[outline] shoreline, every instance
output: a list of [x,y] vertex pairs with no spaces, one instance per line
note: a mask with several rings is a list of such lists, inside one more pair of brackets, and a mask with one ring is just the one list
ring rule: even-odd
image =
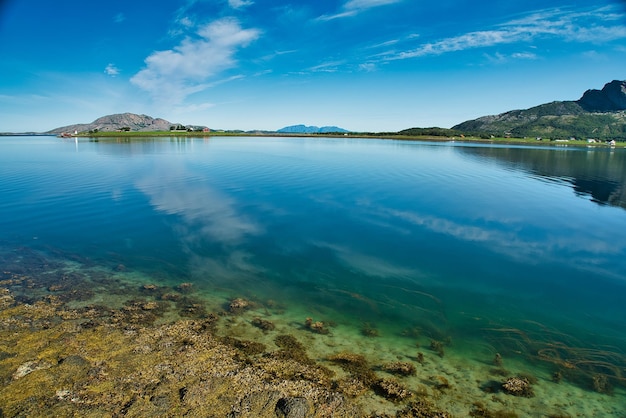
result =
[[600,141],[591,143],[583,140],[539,140],[528,138],[511,138],[497,137],[489,139],[470,136],[466,137],[420,136],[412,136],[381,133],[377,134],[351,133],[345,134],[308,134],[257,132],[231,132],[225,131],[197,132],[177,132],[161,131],[139,132],[115,132],[82,133],[63,136],[51,133],[0,133],[0,137],[54,136],[63,139],[90,139],[97,140],[144,139],[156,137],[163,138],[199,138],[222,137],[271,137],[304,138],[323,138],[366,139],[435,142],[453,142],[473,144],[511,145],[519,146],[564,147],[608,148],[606,149],[626,148],[626,141],[616,141],[616,145],[610,145],[606,142]]
[[337,134],[307,134],[251,132],[227,132],[223,131],[201,132],[176,132],[157,131],[153,132],[103,132],[87,134],[83,133],[62,139],[81,138],[98,140],[105,139],[117,140],[122,139],[143,139],[153,137],[190,138],[231,137],[262,137],[311,138],[366,139],[435,142],[452,142],[476,144],[507,145],[549,147],[577,147],[614,149],[619,148],[626,148],[626,141],[620,141],[613,145],[603,142],[590,142],[582,140],[540,140],[528,138],[511,138],[497,137],[488,139],[471,136],[467,137],[413,136],[390,134],[367,134],[359,133]]

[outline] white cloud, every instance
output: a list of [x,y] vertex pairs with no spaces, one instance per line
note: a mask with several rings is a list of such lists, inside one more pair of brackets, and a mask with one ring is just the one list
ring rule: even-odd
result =
[[115,23],[121,23],[126,20],[126,18],[124,14],[120,12],[121,13],[116,14],[113,19]]
[[334,61],[330,62],[326,62],[309,68],[308,71],[313,72],[327,72],[331,73],[333,72],[337,72],[337,68],[345,62],[342,61]]
[[520,52],[509,54],[504,54],[497,52],[494,54],[483,54],[491,63],[500,64],[508,63],[513,60],[533,60],[538,59],[537,55],[533,53],[529,52]]
[[[558,9],[539,11],[519,19],[509,21],[491,30],[475,31],[429,43],[424,43],[414,49],[392,54],[388,59],[394,60],[411,58],[432,55],[440,55],[446,53],[522,42],[529,43],[541,38],[558,38],[568,42],[584,42],[601,43],[626,38],[626,27],[618,22],[625,17],[612,12],[607,7],[588,11],[563,11]],[[516,58],[531,58],[530,54]]]
[[194,25],[193,21],[188,17],[186,16],[177,20],[177,23],[186,28],[192,28]]
[[148,92],[157,100],[166,100],[175,104],[180,103],[186,96],[203,90],[211,86],[210,79],[217,76],[222,72],[236,66],[235,54],[239,48],[244,47],[259,37],[260,33],[257,29],[242,29],[238,22],[232,18],[224,18],[203,26],[198,29],[194,38],[188,37],[172,49],[155,52],[145,59],[146,67],[132,77],[131,82],[140,88]]
[[249,0],[228,0],[229,4],[232,8],[237,9],[249,6],[253,4],[254,4],[254,2]]
[[386,5],[398,3],[404,0],[348,0],[342,7],[340,12],[335,14],[329,15],[323,15],[317,19],[326,21],[335,19],[340,18],[354,16],[362,12],[371,8]]
[[120,71],[119,70],[114,64],[110,63],[106,66],[106,67],[104,71],[107,75],[114,77],[118,75]]
[[511,58],[516,59],[527,59],[532,60],[537,59],[537,55],[533,53],[527,52],[517,52],[519,53],[515,53],[511,54]]
[[372,49],[384,47],[388,47],[399,43],[401,41],[398,39],[395,39],[384,42],[375,44],[368,47],[368,48]]

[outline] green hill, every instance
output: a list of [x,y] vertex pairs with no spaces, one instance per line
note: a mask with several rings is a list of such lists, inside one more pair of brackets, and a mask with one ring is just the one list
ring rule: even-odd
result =
[[579,139],[587,139],[591,138],[603,140],[613,139],[622,141],[626,141],[626,81],[615,81],[605,85],[602,90],[588,90],[578,101],[557,101],[522,110],[514,110],[497,115],[487,116],[464,122],[453,127],[453,130],[475,135],[483,135],[522,137],[539,137],[553,139],[563,139],[573,137]]

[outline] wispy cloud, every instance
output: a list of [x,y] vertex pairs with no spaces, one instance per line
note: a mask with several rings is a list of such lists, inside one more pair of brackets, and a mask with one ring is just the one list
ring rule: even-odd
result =
[[114,77],[118,75],[120,73],[119,69],[114,65],[115,64],[109,63],[106,67],[104,71],[107,75]]
[[511,61],[524,60],[535,60],[539,58],[535,53],[529,52],[520,52],[509,54],[504,54],[497,52],[494,54],[484,54],[488,61],[495,64],[502,64],[507,63]]
[[318,20],[326,21],[341,18],[354,16],[362,12],[371,8],[386,5],[398,3],[404,0],[349,0],[343,5],[338,13],[330,15],[324,15],[319,17]]
[[248,0],[228,0],[229,6],[235,9],[238,9],[252,5],[255,2]]
[[145,59],[146,67],[132,77],[131,82],[140,88],[148,92],[157,100],[165,100],[174,104],[182,102],[184,98],[191,94],[204,90],[211,85],[210,80],[226,70],[235,67],[237,63],[235,56],[237,50],[246,46],[259,37],[260,31],[256,29],[243,29],[237,20],[230,18],[224,18],[200,27],[196,32],[194,37],[186,37],[180,44],[169,50],[155,52]]
[[[583,11],[562,10],[558,9],[538,11],[519,19],[509,21],[489,30],[474,31],[428,43],[424,43],[413,49],[391,54],[386,59],[393,60],[412,58],[433,55],[439,55],[452,52],[509,44],[522,43],[530,44],[538,39],[547,38],[557,38],[567,42],[585,42],[598,43],[612,41],[626,38],[626,27],[621,22],[624,16],[613,12],[611,8],[605,7],[598,9]],[[516,58],[528,58],[528,55],[521,55]]]
[[330,72],[328,73],[336,72],[338,71],[338,67],[345,63],[344,61],[332,61],[330,62],[325,62],[315,66],[309,68],[308,71],[313,72]]
[[397,44],[401,41],[398,39],[395,39],[391,40],[375,44],[368,47],[370,49],[374,49],[384,47],[389,47],[393,45]]
[[194,25],[193,21],[188,16],[184,16],[177,20],[177,23],[181,26],[188,29],[193,27]]
[[362,71],[367,72],[371,72],[376,71],[377,67],[376,64],[372,63],[361,63],[363,64],[359,64],[359,70]]
[[35,102],[45,101],[46,102],[52,100],[49,96],[46,96],[37,94],[15,95],[10,95],[0,94],[0,102],[4,102],[12,104],[31,104]]
[[116,14],[113,19],[115,23],[119,23],[117,24],[124,22],[126,19],[126,17],[123,12],[122,14],[121,12],[117,14]]

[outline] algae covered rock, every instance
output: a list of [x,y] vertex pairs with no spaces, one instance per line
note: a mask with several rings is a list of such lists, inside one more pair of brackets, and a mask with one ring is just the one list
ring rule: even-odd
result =
[[397,412],[396,418],[450,418],[453,416],[447,412],[438,410],[434,407],[428,402],[422,399],[416,401],[410,402],[407,407],[402,410]]
[[231,300],[228,306],[228,309],[231,314],[238,315],[251,308],[252,306],[251,302],[243,298],[236,298],[232,300]]
[[274,323],[268,320],[263,319],[259,317],[255,317],[251,322],[254,326],[264,331],[270,331],[275,329],[275,327]]
[[534,392],[531,385],[529,380],[524,377],[516,377],[509,377],[502,385],[504,392],[514,396],[527,397],[534,397]]
[[400,401],[410,397],[414,394],[397,381],[394,379],[380,379],[374,386],[375,391],[379,394],[388,399],[394,401]]
[[37,370],[48,369],[53,365],[45,361],[29,361],[20,365],[14,373],[13,372],[12,379],[17,380]]
[[285,397],[280,399],[277,403],[275,408],[276,416],[279,418],[306,418],[311,416],[311,410],[310,406],[308,402],[305,398],[301,397]]
[[390,373],[403,376],[408,376],[416,374],[416,368],[413,363],[407,362],[391,362],[393,363],[388,363],[383,366],[384,370]]

